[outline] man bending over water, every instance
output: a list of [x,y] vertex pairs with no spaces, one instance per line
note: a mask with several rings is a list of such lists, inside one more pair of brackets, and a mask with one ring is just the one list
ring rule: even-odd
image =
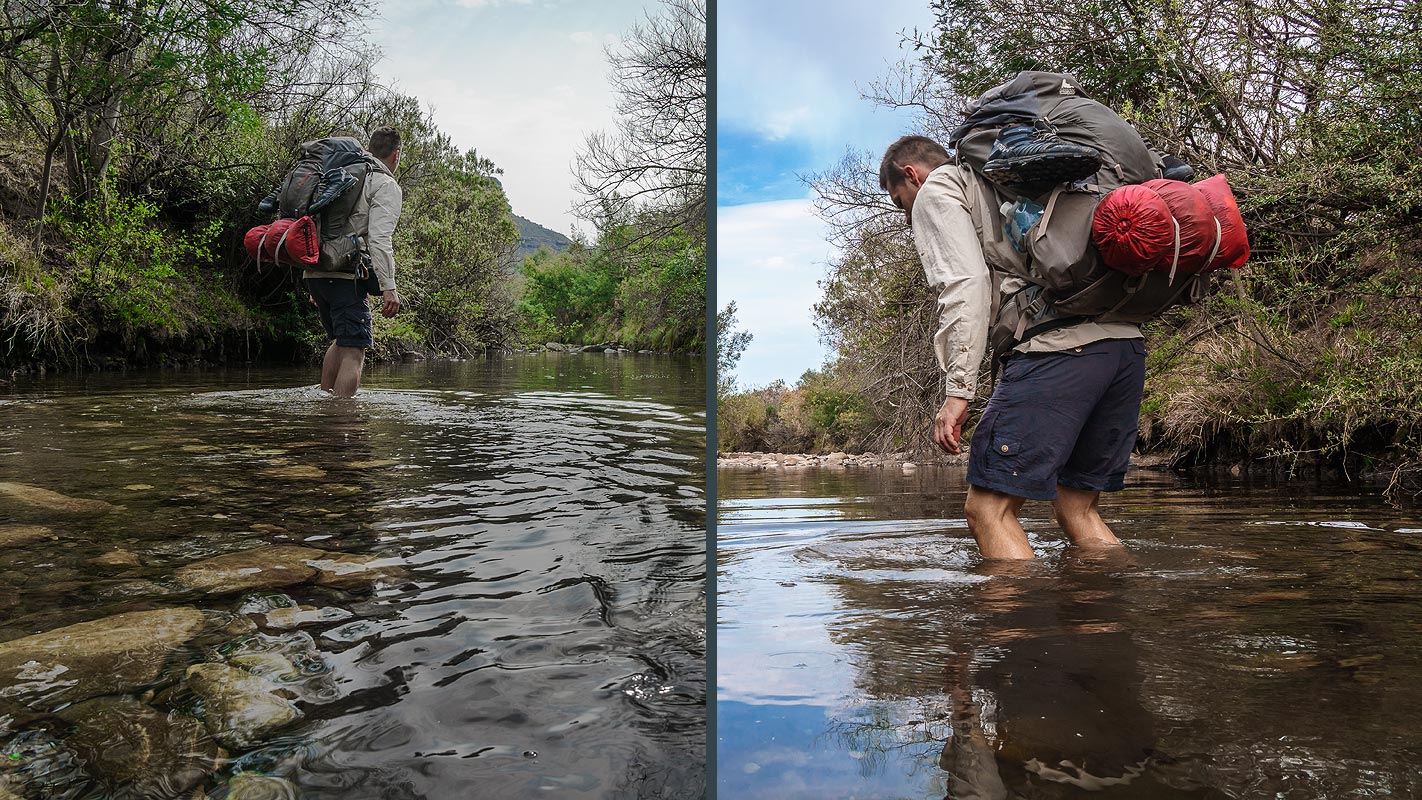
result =
[[[1144,345],[1137,324],[1101,324],[1088,320],[1030,335],[1007,354],[995,389],[971,439],[965,517],[984,557],[992,559],[1029,559],[1035,557],[1017,516],[1025,500],[1051,500],[1058,522],[1073,544],[1086,548],[1121,545],[1097,511],[1100,492],[1120,490],[1134,443],[1144,382]],[[939,325],[933,340],[938,362],[946,374],[947,397],[935,418],[933,439],[945,451],[956,454],[986,347],[994,304],[992,268],[1005,275],[998,292],[1005,297],[1026,285],[1008,268],[1023,262],[1005,236],[983,235],[982,214],[970,212],[994,201],[979,176],[966,166],[952,164],[944,147],[924,136],[903,136],[886,150],[879,171],[880,185],[906,216],[930,286],[938,293]]]

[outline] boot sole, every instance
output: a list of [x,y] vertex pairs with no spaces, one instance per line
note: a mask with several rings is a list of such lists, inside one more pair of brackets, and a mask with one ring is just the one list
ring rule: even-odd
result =
[[1075,181],[1095,174],[1101,167],[1100,157],[1082,154],[1045,153],[1037,155],[991,161],[984,164],[983,175],[997,184],[1007,186],[1025,183],[1062,183]]

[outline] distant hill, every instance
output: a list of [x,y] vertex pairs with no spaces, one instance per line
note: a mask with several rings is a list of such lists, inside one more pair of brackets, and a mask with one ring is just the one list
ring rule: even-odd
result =
[[514,213],[514,218],[519,228],[521,238],[519,246],[514,255],[514,264],[521,263],[525,257],[537,251],[542,247],[547,247],[554,252],[563,252],[569,249],[572,243],[569,238],[559,233],[518,215]]

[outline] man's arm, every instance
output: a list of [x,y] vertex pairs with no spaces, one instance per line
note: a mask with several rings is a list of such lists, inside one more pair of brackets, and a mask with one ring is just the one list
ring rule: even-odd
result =
[[959,452],[962,425],[966,422],[968,403],[975,395],[978,372],[986,350],[991,304],[992,281],[964,193],[971,190],[953,174],[934,173],[919,192],[912,208],[914,238],[930,288],[938,293],[939,326],[932,341],[939,364],[944,371],[947,399],[935,419],[934,440],[951,454]]
[[373,188],[371,197],[368,227],[368,244],[371,255],[372,266],[376,273],[383,296],[382,313],[386,316],[393,316],[400,306],[395,281],[395,267],[393,251],[393,235],[402,210],[403,196],[400,187],[393,179],[378,182]]

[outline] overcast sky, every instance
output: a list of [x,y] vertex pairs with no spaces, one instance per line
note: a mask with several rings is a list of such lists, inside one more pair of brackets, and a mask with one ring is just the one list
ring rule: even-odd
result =
[[603,49],[660,5],[653,0],[385,0],[376,5],[379,17],[371,23],[372,38],[385,55],[375,68],[381,80],[433,107],[435,122],[461,150],[475,148],[505,171],[501,179],[515,213],[567,235],[576,222],[569,209],[579,197],[572,187],[571,163],[587,133],[612,127],[614,97],[607,87],[608,66]]
[[928,0],[883,0],[874,3],[850,0],[781,0],[772,4],[747,0],[718,0],[716,76],[717,116],[717,303],[737,302],[739,326],[755,336],[735,372],[741,387],[762,386],[779,378],[793,384],[803,371],[820,366],[826,356],[813,326],[810,308],[820,294],[817,285],[832,254],[821,222],[814,216],[810,191],[797,176],[829,169],[850,148],[877,153],[910,127],[909,113],[881,110],[860,98],[861,90],[886,74],[902,57],[901,32],[932,27]]

